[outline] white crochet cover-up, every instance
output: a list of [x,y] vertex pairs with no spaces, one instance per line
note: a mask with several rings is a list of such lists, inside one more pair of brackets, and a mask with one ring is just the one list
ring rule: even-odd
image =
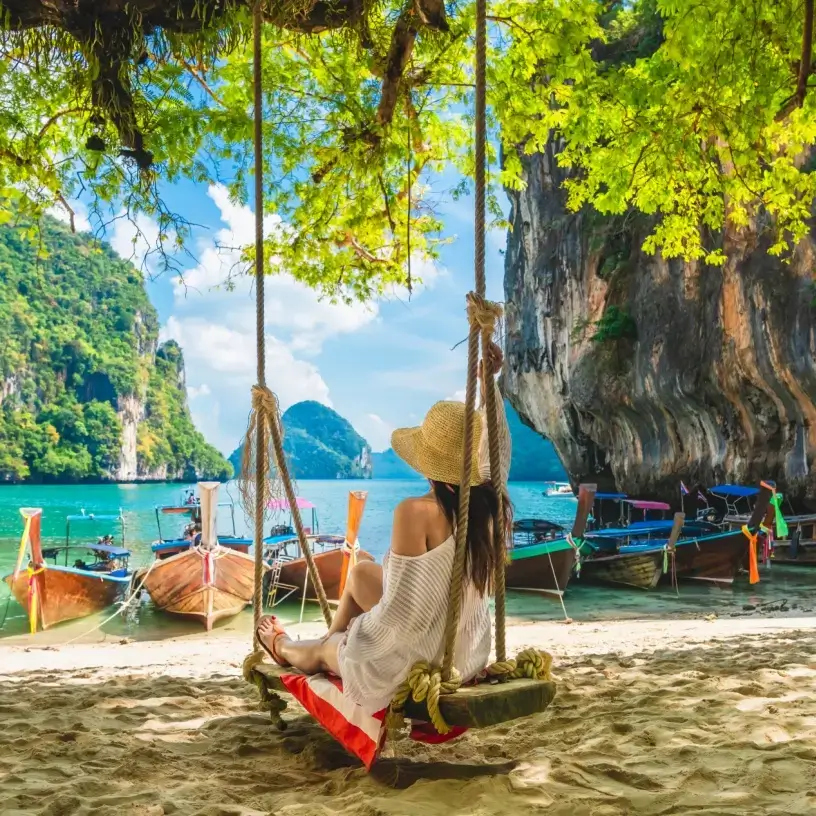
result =
[[[424,660],[439,666],[443,657],[445,626],[455,545],[452,535],[441,545],[418,556],[404,556],[388,551],[383,562],[383,597],[377,605],[354,620],[338,650],[338,661],[345,695],[371,712],[380,711],[390,703],[394,693],[415,662]],[[488,665],[491,646],[491,625],[488,596],[479,593],[470,581],[465,582],[454,663],[465,682],[472,679]],[[506,479],[510,457],[509,432],[500,397],[496,401],[499,409],[502,470]],[[486,431],[483,427],[479,456],[480,474],[489,479]]]

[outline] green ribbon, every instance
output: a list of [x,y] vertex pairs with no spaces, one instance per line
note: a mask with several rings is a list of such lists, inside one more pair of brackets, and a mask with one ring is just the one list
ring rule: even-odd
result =
[[777,538],[785,538],[789,535],[789,530],[781,509],[781,503],[783,498],[782,494],[774,493],[770,500],[775,512],[775,518],[776,534]]
[[667,574],[668,570],[668,548],[664,546],[663,553],[663,574]]

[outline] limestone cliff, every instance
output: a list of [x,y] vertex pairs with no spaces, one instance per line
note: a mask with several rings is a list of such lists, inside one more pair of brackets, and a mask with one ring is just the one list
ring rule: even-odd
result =
[[524,159],[527,188],[511,194],[511,230],[506,258],[507,342],[506,390],[513,405],[535,428],[552,440],[573,482],[590,480],[640,496],[677,499],[679,483],[756,482],[762,478],[776,480],[785,493],[799,503],[816,505],[816,475],[811,474],[816,445],[816,371],[814,367],[814,234],[797,248],[789,263],[769,256],[761,222],[738,234],[720,236],[728,261],[722,268],[646,255],[639,249],[650,225],[641,217],[600,218],[596,213],[568,213],[561,187],[565,172],[555,164],[556,145],[550,143],[544,153]]
[[34,242],[23,224],[0,225],[0,481],[123,481],[228,476],[229,464],[197,431],[188,410],[181,349],[171,341],[158,346],[158,315],[149,300],[140,271],[88,235],[73,235],[52,219],[45,218]]

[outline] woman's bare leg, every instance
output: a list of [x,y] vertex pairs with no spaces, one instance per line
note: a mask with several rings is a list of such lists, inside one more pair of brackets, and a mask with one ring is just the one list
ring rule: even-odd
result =
[[275,631],[276,624],[273,615],[262,618],[258,631],[259,638],[272,653],[295,668],[309,674],[329,671],[339,676],[339,667],[337,659],[337,649],[350,622],[359,615],[370,610],[381,599],[383,592],[382,567],[372,562],[360,562],[351,570],[339,605],[328,633],[322,639],[299,641],[293,641],[286,635]]
[[313,674],[323,672],[331,672],[339,676],[339,667],[337,657],[338,647],[343,638],[343,634],[335,634],[330,637],[318,640],[293,641],[285,634],[275,631],[275,624],[273,616],[268,616],[261,620],[258,630],[259,638],[273,655],[307,674]]
[[367,612],[378,603],[382,596],[383,586],[382,567],[372,562],[364,561],[355,565],[350,572],[341,598],[325,640],[332,635],[346,631],[351,621],[362,613]]

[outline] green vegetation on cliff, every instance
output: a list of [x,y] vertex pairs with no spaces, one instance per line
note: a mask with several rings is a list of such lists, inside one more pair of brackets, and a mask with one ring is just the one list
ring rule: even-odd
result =
[[[331,409],[315,401],[304,401],[291,406],[283,415],[282,420],[284,428],[284,447],[295,478],[312,479],[357,478],[371,478],[370,449],[367,442],[354,429],[348,421]],[[241,448],[237,448],[229,458],[236,472],[240,472]]]
[[174,342],[157,348],[158,318],[146,294],[141,274],[107,247],[86,236],[74,235],[53,219],[44,218],[35,243],[25,228],[0,225],[0,480],[67,481],[148,478],[188,478],[193,475],[228,476],[228,464],[194,427],[186,405],[181,350]]

